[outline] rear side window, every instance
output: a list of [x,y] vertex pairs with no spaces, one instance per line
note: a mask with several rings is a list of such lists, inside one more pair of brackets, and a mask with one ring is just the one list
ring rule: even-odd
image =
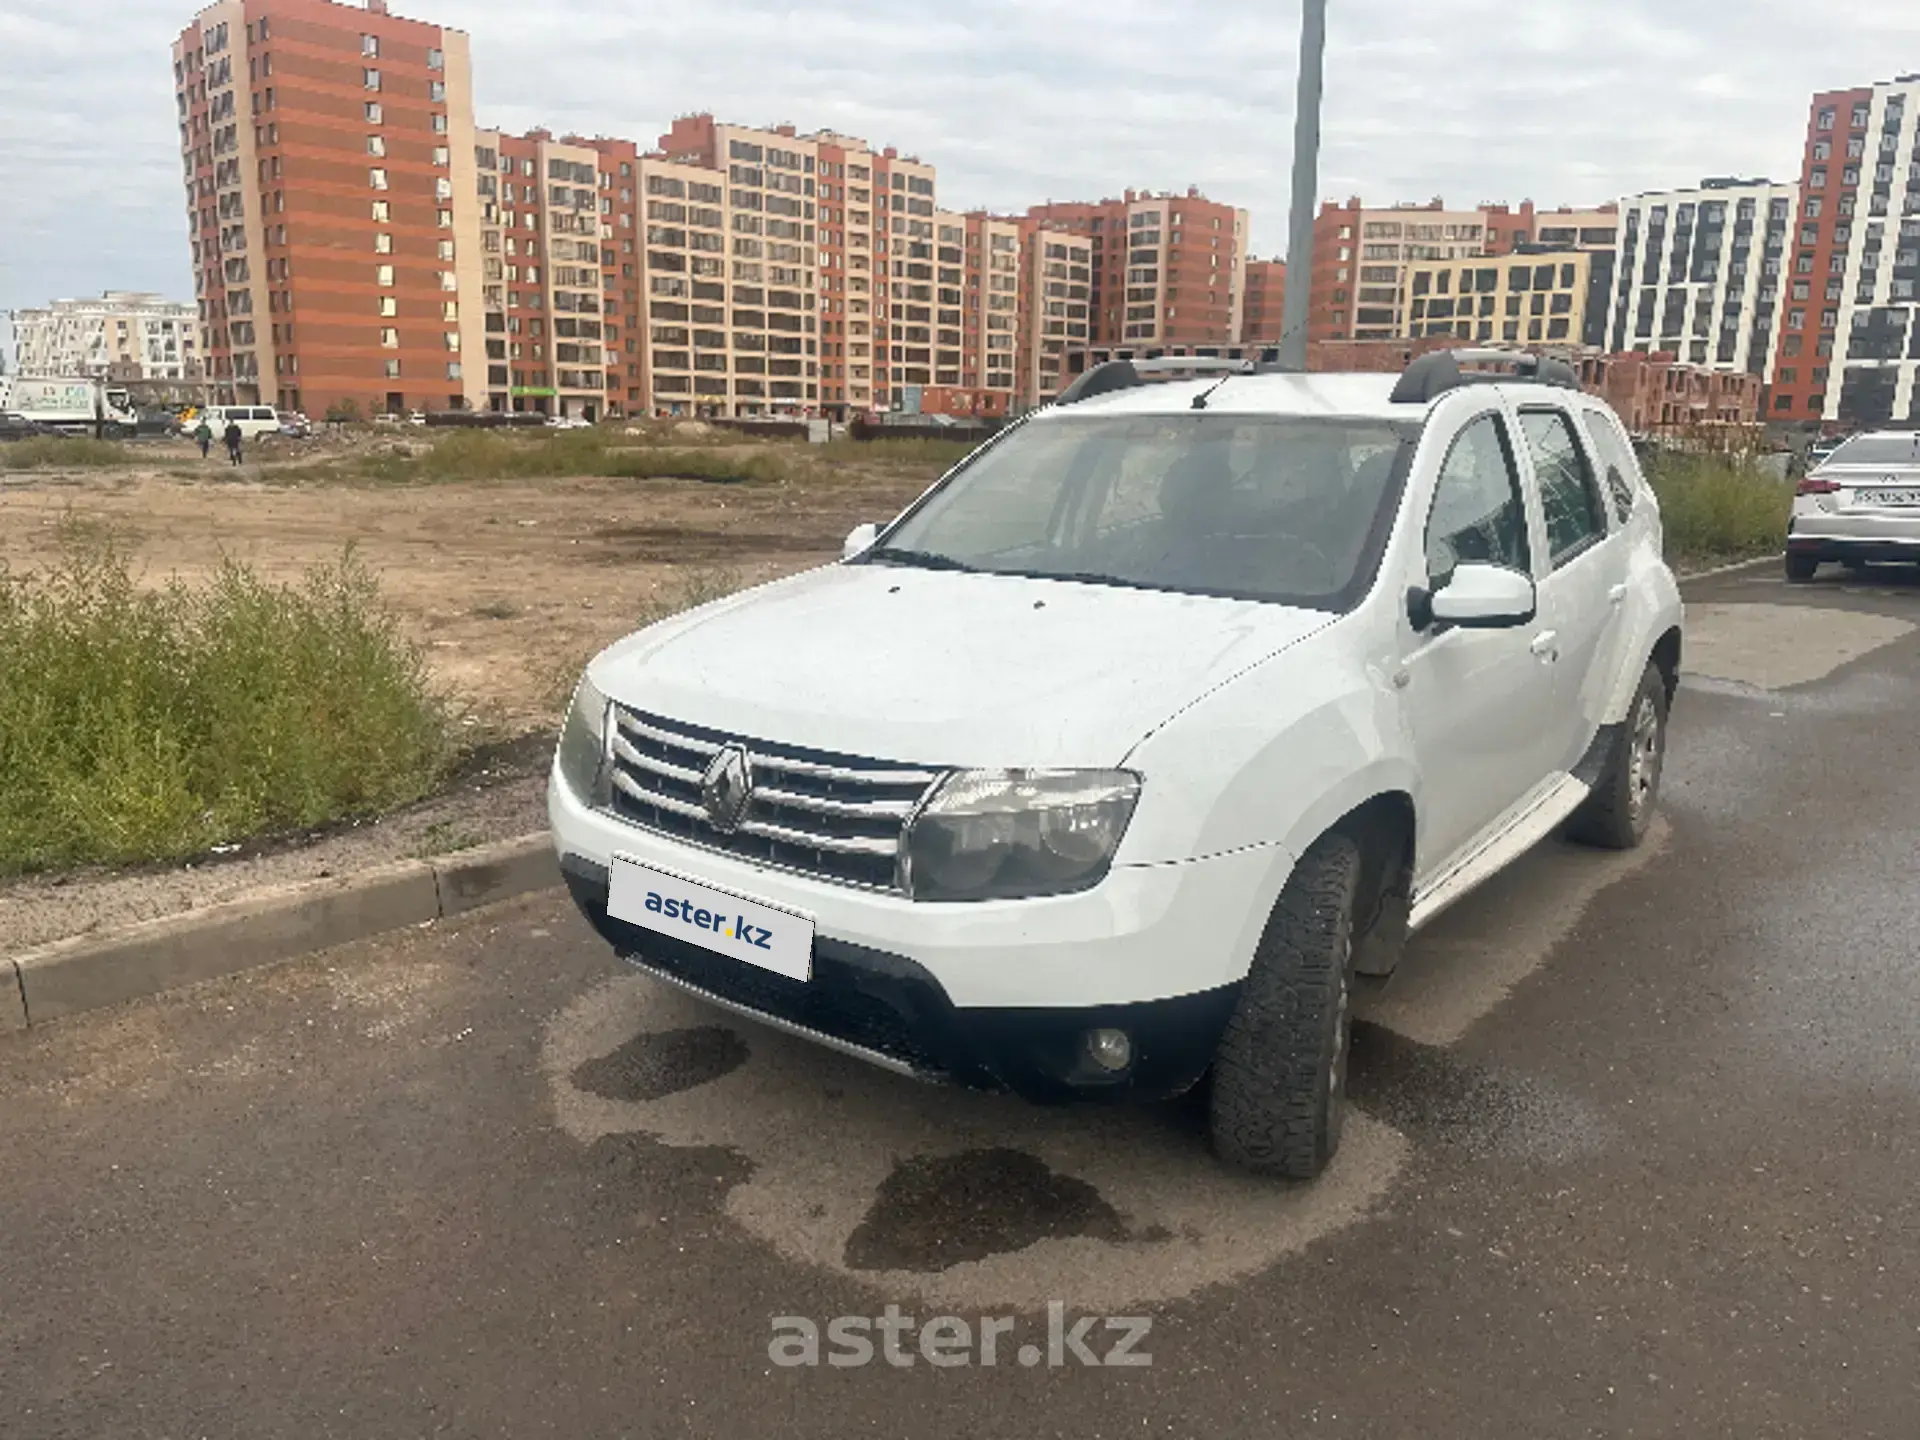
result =
[[1526,518],[1510,441],[1500,416],[1490,412],[1469,423],[1456,438],[1440,471],[1426,534],[1427,571],[1431,588],[1442,588],[1460,562],[1496,564],[1530,575],[1532,571]]
[[1624,523],[1629,516],[1636,498],[1637,464],[1631,450],[1621,436],[1617,427],[1609,416],[1597,410],[1587,410],[1582,413],[1586,429],[1605,477],[1606,489],[1618,521]]
[[1570,416],[1558,409],[1529,409],[1521,412],[1520,421],[1532,457],[1547,528],[1551,563],[1558,568],[1605,536],[1608,524],[1603,504],[1583,450],[1575,436]]
[[256,408],[252,413],[252,417],[256,420],[269,421],[273,420],[273,410],[264,408]]

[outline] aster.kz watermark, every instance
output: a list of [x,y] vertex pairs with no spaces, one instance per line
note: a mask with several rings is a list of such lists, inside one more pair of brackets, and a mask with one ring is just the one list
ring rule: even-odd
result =
[[1020,1339],[1021,1322],[1013,1316],[984,1316],[975,1321],[942,1314],[921,1322],[890,1302],[880,1316],[835,1316],[822,1323],[805,1316],[772,1316],[768,1357],[776,1366],[858,1368],[880,1361],[896,1368],[910,1368],[922,1361],[937,1368],[1014,1366],[1059,1368],[1074,1364],[1089,1368],[1150,1366],[1152,1356],[1141,1348],[1152,1327],[1150,1316],[1080,1316],[1069,1324],[1063,1302],[1048,1304],[1045,1343]]

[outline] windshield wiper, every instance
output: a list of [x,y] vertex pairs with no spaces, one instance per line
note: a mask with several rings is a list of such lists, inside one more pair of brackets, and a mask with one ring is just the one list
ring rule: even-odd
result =
[[914,549],[885,546],[867,552],[867,559],[926,569],[974,573],[980,571],[978,567],[940,553]]
[[1128,579],[1101,572],[1086,571],[1072,572],[1029,570],[1001,570],[992,573],[1027,578],[1159,592],[1173,591],[1176,587],[1152,582]]

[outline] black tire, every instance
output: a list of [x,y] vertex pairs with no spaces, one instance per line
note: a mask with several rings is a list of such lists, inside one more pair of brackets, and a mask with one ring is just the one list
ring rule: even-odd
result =
[[1218,1157],[1252,1172],[1305,1180],[1319,1175],[1338,1148],[1344,1111],[1352,993],[1354,915],[1362,864],[1358,845],[1346,835],[1332,834],[1318,840],[1299,861],[1267,923],[1235,1009],[1216,1050],[1209,1103],[1210,1140]]
[[1791,583],[1805,583],[1813,580],[1819,565],[1818,560],[1812,556],[1787,553],[1784,564],[1786,579]]
[[1656,810],[1664,760],[1669,701],[1665,677],[1651,662],[1646,669],[1599,779],[1589,797],[1569,820],[1565,833],[1577,842],[1618,850],[1634,849],[1643,841]]

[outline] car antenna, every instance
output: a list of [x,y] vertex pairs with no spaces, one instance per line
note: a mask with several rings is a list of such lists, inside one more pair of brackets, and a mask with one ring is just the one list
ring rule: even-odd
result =
[[1230,372],[1204,391],[1195,395],[1191,403],[1191,409],[1196,410],[1204,410],[1208,408],[1208,398],[1240,372]]

